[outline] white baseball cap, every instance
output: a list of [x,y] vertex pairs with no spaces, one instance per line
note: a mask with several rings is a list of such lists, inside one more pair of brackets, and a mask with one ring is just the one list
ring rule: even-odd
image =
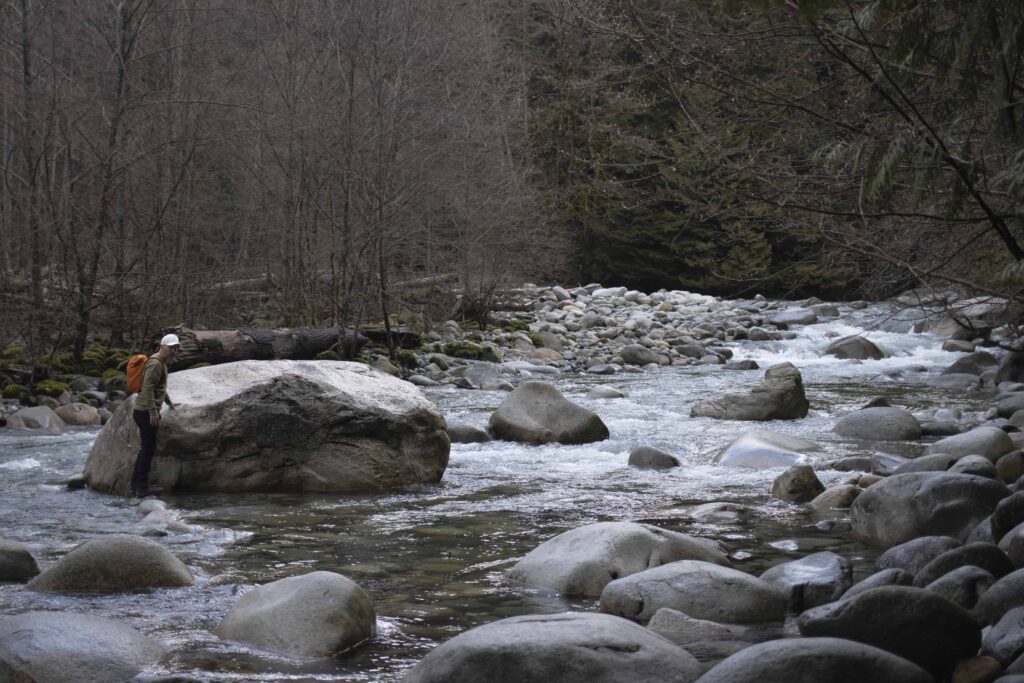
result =
[[180,345],[180,341],[178,336],[174,334],[166,334],[160,341],[160,346],[165,346],[172,347]]

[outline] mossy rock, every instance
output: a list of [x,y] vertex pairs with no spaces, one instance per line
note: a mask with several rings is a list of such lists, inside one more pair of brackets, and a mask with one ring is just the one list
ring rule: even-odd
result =
[[35,394],[43,396],[48,396],[54,398],[58,397],[70,389],[69,384],[53,380],[45,380],[35,384]]
[[72,373],[77,369],[77,365],[72,354],[70,353],[61,353],[54,356],[52,361],[48,364],[51,370],[62,373]]
[[543,341],[538,333],[534,332],[528,332],[529,337],[534,346],[539,348],[543,346]]
[[340,355],[335,350],[331,349],[316,354],[315,359],[319,360],[340,361],[341,359]]
[[25,350],[22,346],[14,342],[9,342],[0,353],[0,357],[11,359],[17,359],[23,357]]
[[100,381],[103,382],[124,378],[126,379],[125,373],[123,371],[116,369],[107,369],[102,372],[100,376]]
[[465,359],[480,359],[483,353],[482,347],[472,342],[466,341],[460,342],[451,342],[444,345],[443,352],[448,356]]
[[465,339],[468,341],[476,342],[478,343],[483,341],[482,335],[478,332],[472,332],[465,335]]
[[514,332],[518,331],[529,332],[529,324],[523,320],[513,319],[504,322],[500,327],[507,332]]
[[13,399],[21,401],[25,399],[29,396],[30,392],[25,386],[15,383],[9,383],[0,391],[0,395],[5,399]]
[[414,352],[406,349],[407,350],[401,350],[398,354],[397,361],[400,366],[411,369],[419,367],[419,360]]

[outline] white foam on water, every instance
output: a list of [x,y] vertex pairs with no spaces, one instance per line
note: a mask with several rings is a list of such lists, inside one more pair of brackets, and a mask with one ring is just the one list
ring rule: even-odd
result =
[[38,468],[42,466],[42,463],[38,460],[32,457],[28,457],[26,458],[4,462],[0,462],[0,469],[17,470],[29,470]]

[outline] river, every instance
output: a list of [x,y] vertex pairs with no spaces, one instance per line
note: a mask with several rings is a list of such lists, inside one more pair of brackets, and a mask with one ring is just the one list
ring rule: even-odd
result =
[[[171,652],[162,670],[218,681],[394,681],[435,645],[473,626],[518,614],[597,609],[595,600],[571,601],[542,590],[508,584],[502,575],[520,556],[561,531],[594,521],[642,521],[722,542],[737,567],[755,574],[774,563],[828,548],[853,559],[856,579],[867,575],[876,553],[849,538],[845,512],[814,512],[769,498],[770,482],[781,470],[753,471],[711,465],[715,452],[750,429],[769,429],[817,441],[833,456],[867,451],[874,447],[842,441],[830,431],[836,415],[851,411],[878,395],[918,413],[946,405],[981,411],[991,404],[990,394],[941,391],[927,386],[927,379],[962,355],[940,351],[941,340],[932,336],[874,329],[886,311],[877,305],[846,319],[799,328],[797,340],[730,343],[737,359],[753,359],[763,367],[788,360],[801,369],[812,411],[805,420],[749,424],[687,417],[692,403],[711,394],[759,384],[764,371],[726,370],[719,366],[672,367],[610,376],[566,375],[554,381],[568,398],[598,413],[610,428],[611,438],[598,444],[533,446],[502,442],[453,445],[449,467],[441,483],[386,495],[165,495],[164,499],[194,530],[157,539],[188,564],[198,579],[193,587],[120,595],[50,595],[26,591],[17,584],[0,584],[0,615],[35,610],[62,610],[112,617],[164,642]],[[142,533],[147,529],[125,500],[86,491],[66,491],[61,482],[80,472],[98,431],[90,428],[50,437],[0,429],[0,533],[27,545],[43,568],[85,540],[107,533]],[[356,581],[373,596],[377,612],[378,636],[355,651],[333,659],[299,660],[220,640],[211,632],[245,589],[257,584],[315,570],[337,571]],[[458,389],[425,389],[448,419],[482,426],[506,394]],[[855,363],[821,355],[831,336],[865,331],[890,356],[884,360]],[[733,524],[697,524],[687,520],[686,508],[712,501],[740,502],[755,508],[751,519]],[[684,465],[666,472],[627,468],[628,451],[638,445],[652,445],[677,455]],[[610,384],[628,395],[619,399],[588,399],[585,392],[594,384]],[[887,444],[889,451],[915,455],[918,444]],[[841,472],[820,472],[825,485],[850,476]],[[907,326],[887,321],[883,327],[900,331]]]

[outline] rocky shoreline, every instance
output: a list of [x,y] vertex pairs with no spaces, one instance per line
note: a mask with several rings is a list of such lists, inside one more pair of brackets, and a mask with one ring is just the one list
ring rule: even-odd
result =
[[[835,420],[833,431],[856,447],[842,457],[825,457],[817,443],[765,430],[750,430],[722,449],[715,460],[721,467],[786,468],[772,483],[772,495],[791,504],[847,511],[855,536],[883,550],[874,574],[854,584],[849,557],[822,551],[751,574],[735,569],[720,548],[704,539],[626,520],[579,526],[542,543],[505,574],[511,585],[540,586],[564,595],[598,599],[600,612],[511,617],[466,631],[441,645],[407,673],[406,681],[510,680],[607,681],[935,681],[1020,683],[1024,675],[1024,358],[1018,353],[979,346],[1006,338],[999,305],[967,301],[969,327],[925,312],[904,316],[900,323],[928,325],[952,338],[945,343],[966,354],[933,381],[936,386],[991,392],[991,411],[966,418],[955,404],[929,412],[877,402]],[[486,331],[468,331],[451,321],[426,336],[423,348],[406,356],[404,369],[379,356],[371,365],[425,387],[456,387],[510,392],[485,429],[449,423],[451,441],[514,440],[529,443],[587,443],[608,437],[599,417],[567,400],[543,380],[571,371],[602,375],[673,365],[717,365],[725,372],[757,370],[755,363],[734,358],[729,341],[795,339],[803,325],[848,314],[862,306],[810,301],[784,308],[760,298],[736,303],[679,291],[648,294],[594,285],[575,289],[525,288],[529,311],[499,313]],[[220,637],[298,656],[330,656],[358,646],[374,633],[373,601],[357,584],[338,574],[315,572],[274,582],[249,592],[215,630]],[[163,546],[137,537],[90,540],[41,573],[23,545],[0,539],[0,580],[29,581],[26,590],[118,592],[130,578],[130,590],[191,584],[192,576]],[[19,672],[39,681],[81,680],[91,661],[114,657],[128,677],[159,666],[163,646],[110,620],[88,617],[98,637],[65,660],[32,658],[12,634],[34,633],[33,653],[51,653],[66,634],[36,612],[0,618],[0,674]],[[726,393],[694,405],[693,416],[761,423],[804,418],[809,406],[798,367],[785,363],[765,369],[764,382],[747,393]],[[89,387],[48,405],[10,411],[8,427],[32,428],[33,410],[40,429],[62,429],[44,410],[93,408],[98,416],[120,397],[86,397]],[[852,363],[879,358],[884,352],[864,337],[837,338],[826,352]],[[670,468],[680,464],[673,454],[642,446],[628,456],[631,467]],[[926,445],[915,459],[884,451],[893,442]],[[700,514],[740,514],[742,506],[725,501],[706,505]],[[139,513],[175,518],[160,501],[146,500]],[[827,489],[817,477],[824,469],[847,472]],[[900,307],[927,304],[919,292],[893,302]]]

